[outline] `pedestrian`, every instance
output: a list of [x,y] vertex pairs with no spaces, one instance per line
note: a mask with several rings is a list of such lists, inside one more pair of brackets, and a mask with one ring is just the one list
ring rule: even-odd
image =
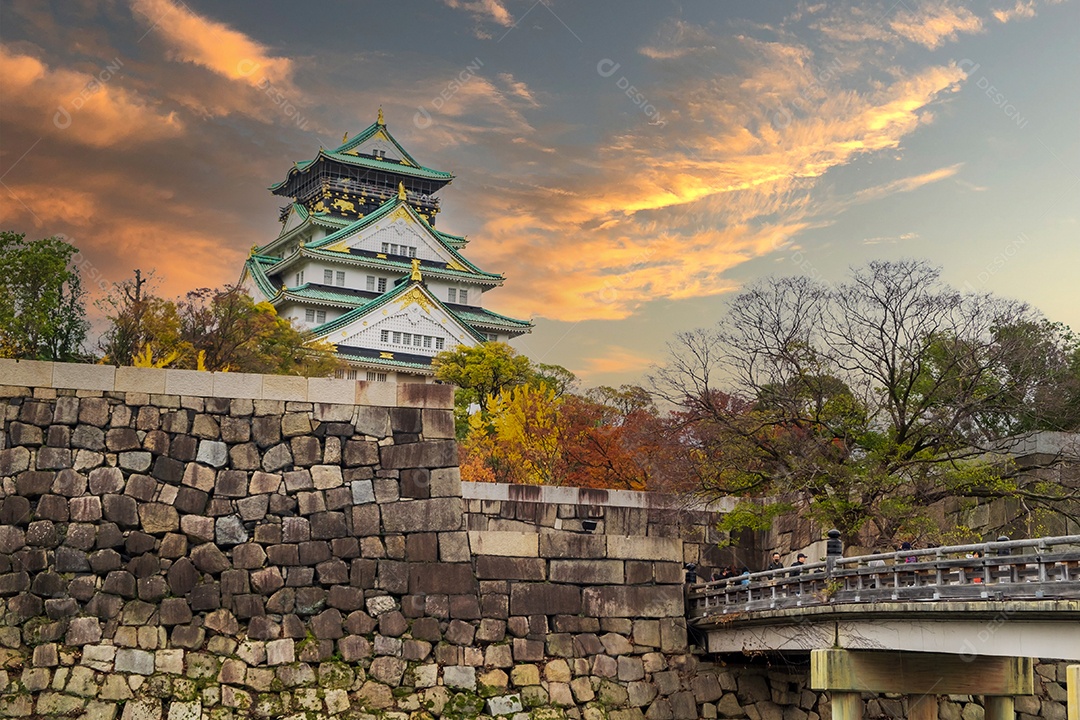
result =
[[[909,551],[913,550],[913,545],[909,542],[905,541],[901,542],[900,551]],[[913,563],[917,561],[916,555],[905,556],[904,563]]]
[[750,584],[750,569],[744,566],[740,574],[741,580],[741,585],[746,586]]
[[798,553],[796,561],[790,566],[794,570],[789,574],[793,577],[801,575],[801,567],[806,564],[807,556],[802,552]]
[[782,569],[784,566],[781,561],[780,553],[774,552],[771,560],[767,567],[767,570],[775,570]]

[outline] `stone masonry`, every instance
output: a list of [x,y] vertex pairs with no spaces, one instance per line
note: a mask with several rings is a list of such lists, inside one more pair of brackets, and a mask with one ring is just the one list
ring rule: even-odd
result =
[[[0,360],[0,717],[51,717],[135,720],[182,720],[285,717],[420,720],[498,717],[522,720],[690,720],[701,718],[816,720],[829,717],[827,699],[807,690],[805,667],[772,667],[737,657],[710,663],[688,639],[683,602],[683,563],[702,560],[713,539],[700,523],[712,518],[710,509],[687,511],[657,499],[615,495],[604,497],[470,487],[462,497],[449,387]],[[1023,713],[1057,720],[1057,668],[1040,665],[1051,705],[1026,705]],[[943,699],[941,718],[979,720],[977,699]],[[899,701],[868,697],[867,715],[899,717]]]

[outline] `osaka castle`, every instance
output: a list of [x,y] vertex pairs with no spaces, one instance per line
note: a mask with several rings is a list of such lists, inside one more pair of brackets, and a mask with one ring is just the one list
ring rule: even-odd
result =
[[292,201],[281,209],[279,235],[267,244],[254,247],[244,266],[240,284],[257,301],[267,300],[295,326],[336,346],[337,354],[350,368],[341,375],[350,379],[408,382],[432,381],[431,359],[441,351],[493,341],[507,341],[531,330],[533,323],[504,316],[483,308],[484,293],[503,284],[503,275],[480,269],[462,255],[468,239],[435,228],[440,205],[436,194],[454,179],[452,174],[424,167],[413,158],[389,132],[380,110],[377,122],[332,150],[320,149],[314,159],[296,162],[284,179],[269,190]]

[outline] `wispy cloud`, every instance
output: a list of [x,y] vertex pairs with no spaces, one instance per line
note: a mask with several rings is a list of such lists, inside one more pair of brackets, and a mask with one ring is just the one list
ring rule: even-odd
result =
[[867,245],[890,244],[895,244],[919,238],[919,233],[913,232],[908,232],[895,236],[888,236],[865,238],[862,240],[862,244]]
[[500,0],[442,0],[448,7],[468,12],[475,20],[492,22],[503,27],[512,27],[515,20]]
[[981,32],[983,28],[983,23],[980,17],[963,5],[957,5],[929,3],[914,11],[904,9],[894,14],[889,23],[891,29],[905,38],[931,49],[935,49],[950,41],[954,41],[962,34],[971,34]]
[[266,46],[223,23],[209,19],[192,11],[186,4],[172,0],[131,0],[133,10],[140,15],[148,27],[147,34],[156,33],[169,49],[172,59],[195,64],[225,78],[254,86],[262,84],[264,78],[276,85],[290,84],[293,67],[290,59],[273,55]]
[[863,189],[855,193],[854,200],[860,202],[876,199],[902,192],[910,192],[929,184],[953,177],[958,173],[963,166],[963,162],[927,172],[894,180],[886,183]]

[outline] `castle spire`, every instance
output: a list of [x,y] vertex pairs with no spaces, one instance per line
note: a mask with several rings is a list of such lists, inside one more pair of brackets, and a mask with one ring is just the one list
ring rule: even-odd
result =
[[382,107],[380,106],[378,111],[377,124],[384,127],[385,124]]

